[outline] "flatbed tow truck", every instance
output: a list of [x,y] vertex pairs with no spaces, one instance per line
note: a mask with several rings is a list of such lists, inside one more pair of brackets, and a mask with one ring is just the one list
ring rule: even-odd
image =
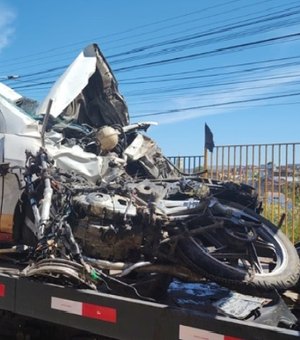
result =
[[[143,134],[155,122],[147,122],[130,124],[127,105],[119,91],[116,79],[97,45],[92,43],[83,50],[55,83],[44,100],[33,114],[39,119],[33,119],[32,107],[36,102],[24,97],[2,84],[0,100],[1,118],[0,155],[0,214],[0,232],[7,233],[11,236],[15,227],[15,244],[34,245],[37,237],[42,239],[46,225],[49,220],[56,236],[61,235],[62,227],[69,249],[76,247],[71,256],[79,255],[75,243],[72,238],[67,218],[69,196],[73,189],[80,189],[93,194],[98,180],[104,178],[107,183],[123,174],[123,166],[128,167],[130,179],[125,197],[121,196],[119,201],[110,197],[123,190],[122,181],[116,181],[117,188],[108,189],[108,206],[92,195],[92,201],[98,219],[94,229],[93,222],[95,216],[90,216],[90,204],[86,199],[87,195],[78,200],[80,210],[88,207],[84,214],[91,218],[88,224],[92,231],[81,240],[88,244],[99,226],[105,237],[96,246],[105,246],[109,250],[104,259],[112,258],[109,245],[110,227],[117,205],[125,223],[128,215],[137,216],[136,209],[140,207],[132,205],[132,199],[137,199],[130,184],[136,184],[134,180],[150,173],[152,180],[185,175],[171,167],[153,140]],[[266,296],[249,296],[237,293],[208,281],[191,285],[173,281],[165,297],[155,301],[122,295],[113,295],[106,292],[76,286],[58,280],[46,281],[44,275],[37,278],[22,275],[22,270],[12,261],[8,263],[1,254],[0,259],[0,339],[73,339],[127,339],[142,340],[241,339],[295,339],[300,337],[298,319],[278,293],[272,292]],[[182,203],[174,207],[175,211],[188,214],[193,208],[201,206],[199,198],[208,194],[207,186],[187,186],[187,191],[196,190],[188,204]],[[164,190],[145,182],[139,188],[142,201],[153,196],[165,198]],[[59,214],[51,219],[50,206],[54,198],[65,203],[51,214]],[[27,203],[15,209],[23,190],[23,184],[26,184]],[[56,171],[52,185],[47,172],[54,158]],[[43,183],[44,190],[43,199],[36,191],[33,183]],[[171,205],[160,208],[165,215],[174,212]],[[287,272],[284,281],[295,272],[290,261]],[[251,242],[254,234],[246,233],[242,241]],[[142,207],[150,214],[153,206],[143,202]],[[262,240],[269,242],[273,237],[268,231]],[[25,219],[22,213],[26,211],[27,205],[32,207]],[[250,207],[254,204],[251,198],[244,206]],[[74,187],[65,188],[69,182],[77,183]],[[278,270],[282,267],[283,259],[279,258]],[[132,248],[120,244],[128,253]],[[138,240],[144,237],[137,228]],[[126,231],[127,227],[123,222],[120,230]],[[285,249],[276,241],[283,254]],[[184,199],[190,198],[184,189]],[[150,238],[156,239],[154,230]],[[52,186],[57,196],[52,195]],[[51,279],[57,274],[54,269]],[[38,182],[32,180],[36,175]],[[107,193],[100,192],[105,198]],[[215,206],[215,200],[209,203]],[[153,247],[150,240],[148,247]],[[190,247],[183,247],[182,252]]]
[[148,301],[103,293],[89,289],[77,289],[20,277],[16,274],[16,269],[0,263],[2,273],[0,277],[0,339],[112,339],[133,339],[154,340],[177,339],[185,340],[200,339],[219,340],[258,339],[287,340],[300,338],[298,320],[279,294],[275,292],[266,297],[260,298],[236,293],[211,282],[206,282],[198,284],[186,284],[179,282],[172,282],[167,297],[158,302]]

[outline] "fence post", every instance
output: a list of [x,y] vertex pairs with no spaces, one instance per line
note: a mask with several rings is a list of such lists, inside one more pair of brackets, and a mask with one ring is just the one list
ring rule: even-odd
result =
[[208,157],[208,150],[205,146],[204,149],[204,171],[206,171],[205,174],[205,178],[208,178],[208,171],[207,167],[208,163],[207,159]]

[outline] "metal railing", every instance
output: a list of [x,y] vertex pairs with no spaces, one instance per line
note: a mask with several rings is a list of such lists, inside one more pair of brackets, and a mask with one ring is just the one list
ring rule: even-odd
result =
[[197,173],[204,169],[204,156],[169,156],[168,159],[182,172],[188,174],[192,174]]
[[[201,161],[196,166],[197,170],[202,169],[205,163],[207,170],[207,176],[214,179],[246,183],[254,187],[257,191],[260,199],[263,203],[263,215],[277,225],[282,224],[282,229],[290,238],[293,242],[300,241],[300,143],[279,143],[277,144],[232,145],[216,146],[212,153],[207,152],[206,160],[204,156],[198,156]],[[174,157],[169,159],[182,170],[189,169],[188,173],[198,172],[193,168],[185,164],[191,164],[196,156],[186,156],[184,157]]]

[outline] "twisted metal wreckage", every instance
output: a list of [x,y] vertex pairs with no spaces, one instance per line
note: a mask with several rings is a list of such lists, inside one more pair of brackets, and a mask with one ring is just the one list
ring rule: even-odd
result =
[[19,275],[76,287],[86,287],[103,291],[155,298],[164,293],[173,278],[189,282],[202,282],[206,278],[232,288],[248,290],[252,288],[260,290],[276,289],[283,290],[296,286],[299,276],[299,258],[293,245],[279,229],[260,215],[261,207],[253,188],[246,185],[208,180],[200,174],[189,176],[184,174],[168,161],[154,142],[144,132],[155,123],[147,122],[130,124],[126,103],[118,91],[116,79],[96,44],[86,47],[58,80],[42,103],[36,107],[35,102],[18,94],[0,83],[0,106],[2,198],[1,227],[3,244],[0,254],[2,258],[17,263]]

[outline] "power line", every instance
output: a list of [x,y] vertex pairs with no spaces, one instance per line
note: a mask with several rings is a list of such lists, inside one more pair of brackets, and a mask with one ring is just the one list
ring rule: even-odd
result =
[[[239,44],[230,45],[207,51],[185,55],[176,56],[173,58],[168,58],[135,65],[132,65],[114,70],[117,74],[118,72],[133,71],[139,69],[146,69],[152,66],[163,66],[170,63],[177,63],[199,58],[218,56],[227,53],[235,53],[243,51],[249,48],[258,47],[275,44],[279,42],[285,42],[299,39],[300,32],[293,34]],[[183,81],[200,78],[213,79],[214,77],[222,80],[226,79],[225,77],[242,74],[259,72],[264,70],[280,68],[298,65],[300,63],[294,62],[277,65],[268,65],[240,70],[236,70],[228,72],[223,72],[213,74],[195,75],[187,76],[187,74],[198,72],[202,72],[206,69],[201,70],[170,73],[164,76],[169,79],[162,79],[163,75],[156,76],[152,75],[153,79],[139,82],[131,82],[134,84],[142,84],[160,82]],[[59,66],[21,75],[21,83],[12,88],[29,90],[36,89],[42,91],[43,87],[54,83],[54,76],[59,72],[70,65],[59,65]],[[210,39],[209,43],[222,42],[235,38],[239,38],[246,31],[240,31],[241,27],[234,28],[234,25],[238,26],[244,23],[248,27],[251,21],[256,30],[248,31],[250,35],[262,28],[262,26],[257,27],[258,22],[254,23],[254,18],[246,20],[242,20],[229,26],[225,26],[225,31],[235,29],[239,31],[230,36],[223,34],[218,26],[209,31],[198,32],[198,35],[212,33],[219,35],[213,39]],[[174,45],[174,49],[156,51],[157,56],[164,55],[168,53],[178,53],[179,49],[184,47],[189,48],[196,47],[194,43],[191,44],[179,45],[187,36],[190,41],[200,39],[194,35],[191,34],[170,40],[166,40],[156,43],[166,47],[172,40],[172,45]],[[277,29],[278,27],[275,23],[268,27],[263,23],[277,20],[290,16],[295,15],[300,12],[292,9],[300,7],[298,6],[287,8],[285,6],[286,13],[280,13],[275,16],[274,13],[256,17],[256,20],[260,20],[259,24],[263,24],[264,29]],[[205,86],[195,83],[184,87],[164,88],[167,93],[187,90],[198,89]],[[242,82],[232,83],[220,83],[211,83],[210,87],[217,86],[227,86],[231,84],[238,84]],[[282,28],[294,23],[294,21],[281,21]],[[206,70],[219,69],[232,66],[225,65],[208,68]],[[287,58],[279,58],[276,60],[295,60],[300,57],[298,56]],[[153,57],[148,55],[136,55],[137,61],[145,57]],[[148,94],[153,94],[161,89],[149,89]],[[130,83],[121,80],[120,85],[130,85]],[[265,61],[256,61],[252,65],[259,65]],[[146,96],[148,90],[144,88],[141,92]],[[134,50],[125,51],[125,55],[131,52]],[[181,77],[176,77],[175,74],[180,75],[185,75]],[[237,1],[230,1],[225,4],[229,4]],[[127,62],[124,57],[121,62]],[[251,63],[243,63],[243,65],[252,64]],[[12,84],[12,81],[7,80],[7,82]],[[300,20],[296,18],[292,20]],[[157,46],[150,48],[157,48]],[[161,95],[165,93],[160,92]],[[163,45],[165,42],[167,45]],[[39,65],[35,63],[35,66]],[[136,53],[139,54],[138,50]]]
[[233,64],[226,64],[219,66],[215,66],[198,69],[189,70],[189,71],[178,72],[166,73],[157,75],[149,74],[143,76],[130,78],[120,79],[119,82],[123,82],[142,79],[163,78],[180,75],[192,74],[200,72],[216,71],[222,69],[227,69],[240,67],[244,66],[261,65],[259,64],[272,63],[282,61],[286,61],[290,60],[299,59],[300,55],[296,55],[296,56],[285,57],[272,59],[268,59],[257,61],[241,63]]
[[[49,52],[48,55],[46,57],[36,58],[32,58],[32,56],[36,56],[44,53],[46,52],[42,52],[32,55],[30,55],[30,63],[33,63],[35,67],[37,65],[36,62],[36,61],[41,60],[46,61],[44,60],[49,58]],[[22,62],[17,64],[22,64],[27,63],[28,66],[28,62],[24,62],[25,57],[21,57],[23,58],[16,58],[18,59],[22,59]],[[270,14],[268,15],[255,17],[258,18],[266,18],[271,15]],[[223,27],[224,29],[228,26],[225,26],[225,28],[223,23],[222,26],[217,27],[221,30],[222,30]],[[286,11],[295,8],[299,7],[298,6],[294,6],[294,7],[287,8]],[[70,54],[70,53],[69,49],[68,52],[60,53],[60,55],[66,54]],[[8,65],[16,65],[16,63],[11,63],[11,59]],[[236,1],[230,1],[226,3],[223,5],[229,4]],[[281,12],[276,12],[271,14],[281,13],[278,15],[283,15],[281,10]],[[176,39],[180,39],[184,41],[185,37],[181,37]],[[127,51],[126,51],[122,53],[125,55],[129,52]],[[209,8],[218,7],[216,6],[210,6]],[[204,12],[200,10],[198,11],[195,12],[202,12],[200,13]],[[273,8],[277,8],[282,6],[277,6]],[[241,22],[245,22],[248,20],[243,20],[245,21],[239,21]],[[4,63],[2,60],[2,65],[5,64],[5,60]],[[268,0],[266,0],[262,2],[266,2]],[[70,45],[66,45],[65,47],[69,46]],[[164,42],[163,42],[160,44],[164,44]],[[234,23],[235,25],[238,23]],[[110,58],[108,55],[108,59]],[[57,53],[56,55],[53,56],[57,56]],[[193,12],[192,12],[190,13],[195,13]],[[182,17],[180,16],[179,16],[177,17]],[[125,61],[124,59],[123,62]]]
[[[184,98],[188,100],[197,100],[200,98],[202,101],[204,97],[206,99],[212,97],[223,95],[230,95],[234,92],[238,91],[239,95],[245,91],[272,88],[276,87],[269,84],[259,85],[243,87],[235,88],[237,87],[227,87],[222,90],[218,89],[210,91],[206,91],[206,90],[194,93],[190,93],[186,96]],[[175,94],[171,95],[167,93],[160,93],[158,97],[151,96],[151,99],[146,100],[138,96],[134,96],[134,101],[131,100],[131,105],[143,105],[143,104],[147,105],[163,101],[167,98],[174,99],[174,95]],[[292,80],[284,83],[284,87],[296,86],[298,87],[300,83],[300,80]],[[254,95],[251,93],[246,96]],[[132,96],[128,95],[127,98],[129,98]]]
[[[258,16],[251,21],[249,20],[245,20],[239,21],[231,25],[224,26],[224,24],[213,29],[209,30],[205,30],[204,32],[200,32],[179,37],[171,40],[167,40],[149,45],[140,46],[128,51],[123,52],[108,56],[109,60],[116,57],[133,54],[143,52],[147,50],[159,47],[176,44],[189,41],[222,33],[233,31],[238,29],[255,25],[288,17],[293,16],[300,13],[300,10],[294,10],[300,6],[295,6],[288,9],[284,12],[277,12],[272,16],[268,15]],[[293,9],[293,11],[289,12],[287,11]],[[277,28],[279,26],[277,22]],[[299,19],[296,21],[299,22]]]
[[272,43],[284,42],[289,41],[293,39],[299,39],[300,35],[298,31],[297,33],[276,37],[244,43],[219,48],[209,51],[191,54],[189,55],[180,56],[172,58],[164,59],[157,61],[149,62],[120,68],[115,70],[117,72],[121,72],[138,69],[142,67],[149,67],[182,61],[185,61],[197,58],[210,56],[218,54],[222,54],[228,52],[234,52],[238,50],[240,51],[246,48],[256,47]]
[[289,75],[288,74],[271,76],[254,78],[244,78],[235,80],[219,82],[209,82],[211,83],[204,82],[190,83],[186,85],[179,87],[164,87],[145,89],[133,91],[128,91],[127,95],[132,95],[136,96],[141,95],[153,94],[160,93],[158,94],[175,92],[178,93],[178,91],[197,89],[206,88],[217,87],[231,85],[238,85],[247,83],[260,82],[273,80],[284,80],[296,78],[300,77],[300,73],[291,72],[293,73]]
[[[185,21],[169,26],[164,27],[164,29],[172,28],[171,32],[167,34],[163,34],[163,37],[173,36],[182,33],[190,32],[195,29],[198,30],[203,27],[207,29],[208,26],[213,26],[217,23],[216,18],[220,16],[224,16],[225,14],[238,12],[241,9],[245,10],[247,8],[255,6],[256,7],[255,11],[251,13],[247,13],[244,17],[250,17],[254,14],[257,15],[257,3],[252,3],[234,8],[232,8],[226,11],[223,10],[219,13],[214,13],[208,16],[192,19],[194,20]],[[141,33],[135,34],[135,36],[130,36],[131,41],[124,44],[118,44],[114,47],[110,48],[106,48],[106,52],[113,49],[118,49],[129,46],[134,45],[145,42],[145,33],[143,32]],[[179,31],[174,31],[174,27],[177,28],[182,25],[186,26],[192,22],[197,22],[197,27],[189,27]],[[220,21],[223,25],[235,19],[240,19],[240,15],[229,19],[223,19]],[[147,34],[152,33],[159,33],[159,38],[161,35],[162,27],[154,30],[147,32]],[[204,23],[202,22],[212,18],[215,18],[213,23]],[[141,36],[144,38],[142,40],[136,41],[132,40],[133,37],[138,37]],[[154,40],[157,40],[157,36],[150,37],[152,38],[147,38],[147,42]],[[282,8],[282,6],[275,6],[267,10],[269,11],[276,8]],[[272,1],[273,0],[265,0],[260,2],[260,4]],[[107,43],[106,45],[110,45],[110,43],[115,43],[115,40]],[[202,24],[198,25],[200,20]],[[297,3],[296,1],[290,4]],[[122,37],[122,42],[124,39]]]
[[141,51],[136,51],[136,55],[132,55],[127,57],[116,60],[111,61],[112,65],[123,63],[128,63],[145,59],[154,58],[167,55],[176,53],[177,54],[181,52],[199,47],[203,48],[205,46],[212,45],[218,43],[222,43],[227,42],[231,40],[236,40],[241,38],[245,39],[246,37],[264,33],[279,29],[283,27],[288,28],[286,27],[293,26],[299,23],[300,18],[294,18],[294,19],[275,23],[273,24],[266,25],[249,30],[249,29],[243,31],[230,33],[225,35],[192,42],[174,46],[170,47],[166,47],[155,51],[140,54]]
[[[144,89],[129,92],[128,90],[127,95],[128,96],[132,95],[137,96],[141,94],[145,96],[146,95],[152,95],[158,93],[160,94],[165,93],[176,92],[184,90],[207,88],[239,84],[256,82],[270,80],[278,80],[276,79],[286,80],[292,78],[300,77],[300,73],[298,74],[293,71],[290,73],[278,74],[274,76],[268,76],[255,78],[251,77],[244,77],[240,79],[228,81],[225,80],[232,77],[224,77],[219,79],[215,82],[210,81],[210,83],[204,82],[189,83],[188,85],[179,87],[164,87]],[[54,84],[54,79],[53,81],[41,82],[33,82],[29,84],[17,86],[12,87],[15,89],[22,89],[37,86],[48,84]],[[18,82],[26,83],[28,81],[24,81],[17,79]],[[223,73],[222,75],[227,75],[232,73]]]
[[[199,13],[202,13],[215,8],[220,7],[226,6],[232,3],[240,1],[238,0],[230,0],[220,5],[214,5],[198,10],[185,13],[180,15],[174,16],[161,20],[151,22],[147,24],[140,25],[121,31],[109,34],[102,36],[98,36],[88,40],[84,40],[70,44],[68,44],[58,47],[51,48],[37,53],[26,55],[27,56],[18,57],[9,60],[9,62],[12,60],[23,60],[29,57],[31,61],[33,57],[40,55],[49,54],[49,52],[60,50],[66,48],[68,48],[86,43],[97,40],[99,38],[103,39],[126,34],[130,32],[135,32],[143,28],[148,27],[154,26],[159,24],[175,20],[189,16]],[[40,60],[41,59],[36,59],[33,61]],[[119,41],[118,39],[114,41]],[[272,0],[267,0],[270,1]],[[161,27],[160,30],[161,32]],[[5,64],[5,59],[4,62]]]
[[[212,78],[216,77],[219,78],[223,76],[233,75],[237,75],[253,73],[264,70],[280,69],[283,68],[300,65],[300,61],[296,62],[285,63],[277,65],[269,65],[265,66],[248,68],[234,71],[225,72],[221,72],[210,74],[198,74],[190,76],[180,77],[170,77],[164,78],[161,76],[156,76],[160,79],[153,80],[131,81],[121,81],[118,83],[125,85],[149,84],[156,83],[169,82],[187,80],[208,78]],[[226,69],[225,65],[222,69]],[[147,79],[147,77],[143,77],[143,79]],[[197,73],[196,71],[192,73]]]
[[[164,74],[159,76],[145,76],[148,78],[161,77],[165,78],[169,77],[173,75],[178,75],[190,73],[200,72],[204,72],[212,70],[217,70],[225,68],[230,68],[244,66],[248,66],[267,63],[271,63],[279,61],[291,60],[298,59],[300,56],[293,56],[291,57],[279,58],[275,59],[271,59],[246,63],[242,63],[229,65],[217,66],[202,69],[198,69],[191,71]],[[19,78],[26,78],[38,75],[46,74],[61,70],[66,69],[68,65],[61,66],[55,67],[41,71],[20,75],[19,74]],[[198,54],[199,57],[208,56],[212,54],[219,53],[223,53],[224,47],[219,49],[205,52]],[[268,42],[290,38],[292,36],[296,36],[298,39],[299,33],[292,35],[267,39]],[[235,45],[224,48],[230,51],[230,50],[234,50],[240,47],[242,45]],[[254,42],[244,44],[244,46],[264,43],[266,40],[262,41]],[[189,56],[180,57],[179,60],[183,59],[187,59],[195,57],[195,55],[187,55]],[[120,69],[115,70],[116,73],[121,72],[125,69],[124,68]],[[133,79],[141,79],[141,76],[136,78],[130,78]],[[126,68],[132,69],[132,66]],[[159,62],[155,62],[156,66]],[[148,63],[144,66],[148,67]],[[179,58],[175,58],[174,63],[177,59]],[[166,79],[162,81],[167,81]],[[122,83],[122,80],[119,82]],[[168,60],[164,62],[168,62]]]
[[183,108],[179,109],[172,109],[164,111],[146,114],[135,115],[130,118],[134,118],[147,117],[153,116],[164,115],[174,113],[183,112],[200,109],[207,108],[211,108],[215,107],[226,106],[236,104],[252,102],[256,102],[266,100],[271,100],[281,98],[293,97],[298,96],[300,95],[300,92],[297,92],[293,93],[280,95],[255,98],[244,100],[238,100],[219,103],[204,105],[188,107]]
[[[60,70],[65,68],[69,65],[66,65],[62,66],[54,67],[50,69],[48,69],[43,71],[43,70],[37,72],[29,73],[21,76],[23,77],[21,78],[28,77],[41,74],[47,74],[53,72],[57,70]],[[281,12],[280,17],[286,15],[291,15],[291,13],[286,14],[288,13],[282,14]],[[259,18],[264,18],[267,16],[259,16],[261,17],[256,17]],[[274,17],[270,17],[269,20],[274,19]],[[162,52],[154,52],[157,53],[162,54]],[[288,8],[290,9],[293,8],[297,7],[296,5],[295,7]],[[169,51],[169,53],[173,52],[174,51]],[[177,52],[177,48],[176,46],[176,51],[174,52]],[[139,60],[142,57],[138,57]],[[35,62],[35,66],[37,65]],[[124,60],[121,61],[124,62]],[[249,25],[249,22],[248,23]]]
[[[300,56],[295,56],[282,58],[270,59],[259,61],[245,63],[229,64],[200,69],[195,69],[190,71],[167,73],[169,74],[151,75],[146,75],[142,77],[128,78],[119,80],[119,84],[124,85],[130,85],[168,82],[182,80],[188,80],[200,78],[221,77],[225,75],[236,75],[246,73],[246,74],[263,70],[278,69],[299,65],[300,61],[296,61],[300,58]],[[46,70],[28,74],[18,75],[18,82],[21,78],[23,82],[29,82],[40,80],[53,79],[53,77],[57,77],[60,73],[53,74],[54,72],[67,68],[66,67],[60,67],[48,69]],[[218,70],[223,70],[242,67],[243,66],[249,66],[247,68],[226,72],[221,72]],[[5,79],[7,83],[11,83],[16,80],[7,78]],[[51,73],[51,76],[45,77],[46,76],[40,77],[40,75]],[[273,64],[280,61],[291,61],[279,64]],[[219,72],[204,74],[210,71],[217,71]],[[258,66],[263,65],[265,66]]]

